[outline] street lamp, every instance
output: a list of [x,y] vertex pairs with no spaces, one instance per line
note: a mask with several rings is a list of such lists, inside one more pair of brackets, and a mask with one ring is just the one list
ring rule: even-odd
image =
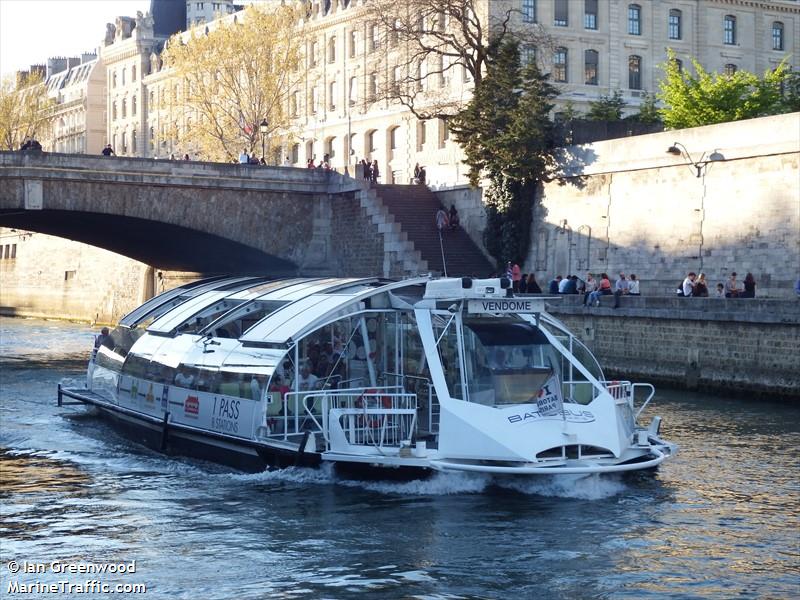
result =
[[726,159],[718,150],[714,150],[705,161],[704,159],[706,155],[704,151],[699,160],[695,161],[690,154],[684,145],[678,142],[674,142],[667,150],[667,153],[677,156],[684,156],[688,162],[687,166],[694,167],[696,170],[697,179],[701,177],[704,167],[710,162],[722,161]]
[[262,159],[266,164],[265,157],[265,139],[268,129],[269,124],[265,117],[260,124],[259,127],[261,135],[262,147]]

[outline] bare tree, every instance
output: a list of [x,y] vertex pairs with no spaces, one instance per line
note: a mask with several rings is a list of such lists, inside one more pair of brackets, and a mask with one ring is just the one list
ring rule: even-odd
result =
[[27,139],[43,135],[49,124],[52,102],[47,96],[42,73],[32,72],[29,74],[5,77],[0,85],[0,148],[7,150],[16,150]]
[[383,66],[385,73],[371,94],[374,98],[399,102],[420,119],[449,118],[462,110],[470,95],[462,93],[464,86],[451,86],[450,82],[461,81],[469,88],[480,85],[493,55],[492,48],[513,39],[532,57],[536,49],[550,46],[550,40],[538,25],[525,22],[516,2],[509,0],[383,0],[366,0],[362,20],[368,49],[376,53],[376,63]]

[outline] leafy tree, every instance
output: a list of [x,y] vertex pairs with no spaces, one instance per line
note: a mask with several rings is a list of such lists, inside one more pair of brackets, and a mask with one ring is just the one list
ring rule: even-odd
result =
[[661,82],[659,97],[666,105],[659,111],[666,126],[675,129],[685,128],[752,118],[785,112],[791,107],[791,99],[787,100],[782,92],[787,81],[791,83],[791,73],[785,60],[776,69],[766,71],[763,77],[741,70],[731,74],[709,73],[693,58],[694,76],[686,70],[680,70],[673,51],[669,51],[667,63],[663,67],[667,75]]
[[567,100],[563,105],[562,110],[558,114],[559,120],[563,122],[568,123],[572,121],[581,117],[581,113],[576,109],[573,101]]
[[290,120],[286,110],[300,58],[302,31],[298,31],[298,15],[293,8],[284,5],[260,8],[250,5],[235,25],[215,28],[207,33],[199,28],[192,31],[192,38],[184,44],[178,35],[170,40],[164,53],[165,65],[173,69],[182,86],[181,93],[187,114],[193,117],[191,124],[175,132],[182,146],[195,148],[206,158],[213,160],[227,160],[238,155],[243,147],[250,153],[260,152],[261,135],[259,125],[266,118],[269,124],[267,135],[288,126]]
[[554,128],[549,116],[557,92],[533,61],[523,68],[520,63],[519,47],[515,41],[507,41],[493,47],[488,69],[480,85],[476,86],[473,97],[468,106],[450,121],[455,139],[462,145],[470,171],[470,182],[475,186],[484,177],[489,183],[485,197],[487,224],[484,239],[488,252],[501,264],[506,260],[522,261],[527,254],[530,241],[529,232],[536,189],[553,167]]
[[7,150],[17,150],[27,138],[33,138],[42,134],[49,121],[48,109],[52,102],[47,97],[42,75],[37,72],[32,72],[23,76],[6,76],[0,84],[0,147]]
[[661,118],[657,104],[657,99],[654,93],[646,93],[639,108],[639,112],[631,117],[631,119],[642,123],[650,124],[661,122]]
[[611,95],[602,95],[595,101],[589,102],[589,111],[586,118],[591,121],[617,121],[622,119],[622,114],[626,104],[624,99],[620,90],[615,90]]

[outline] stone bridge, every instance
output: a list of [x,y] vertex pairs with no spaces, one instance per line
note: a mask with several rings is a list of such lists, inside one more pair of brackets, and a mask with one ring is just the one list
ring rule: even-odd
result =
[[393,224],[379,205],[375,191],[348,177],[320,170],[47,153],[31,154],[1,152],[0,157],[0,226],[50,234],[110,250],[160,269],[182,271],[322,275],[402,275],[427,269],[424,259],[403,238],[398,224]]

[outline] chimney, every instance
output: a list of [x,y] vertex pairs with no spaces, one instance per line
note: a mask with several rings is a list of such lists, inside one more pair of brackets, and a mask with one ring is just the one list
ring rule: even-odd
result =
[[64,57],[52,57],[47,59],[46,73],[46,77],[48,78],[67,69],[68,67],[68,59]]

